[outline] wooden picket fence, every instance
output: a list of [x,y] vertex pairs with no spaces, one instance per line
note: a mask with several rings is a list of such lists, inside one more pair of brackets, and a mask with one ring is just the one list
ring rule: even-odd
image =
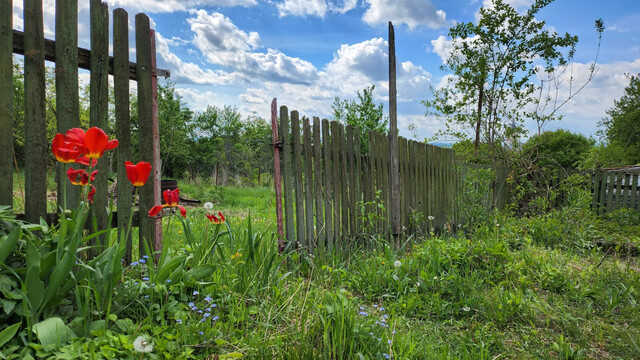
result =
[[592,191],[593,197],[592,208],[596,210],[599,214],[622,208],[628,208],[636,210],[640,210],[640,198],[639,173],[637,170],[633,172],[627,169],[613,170],[605,170],[595,171],[592,176]]
[[[369,149],[367,154],[361,153],[360,130],[350,125],[345,127],[342,123],[317,118],[301,118],[297,110],[289,112],[286,106],[281,106],[279,115],[280,143],[283,185],[285,240],[312,250],[317,247],[330,249],[344,247],[348,242],[368,234],[378,234],[389,235],[391,231],[389,168],[389,135],[372,132],[368,135]],[[463,221],[455,208],[455,199],[460,189],[461,179],[474,165],[457,164],[453,150],[413,141],[398,136],[398,151],[400,186],[400,212],[401,236],[405,237],[433,227],[436,231],[455,226]],[[506,171],[501,168],[491,189],[487,189],[487,210],[504,207],[506,200]]]
[[[25,129],[25,221],[36,222],[43,218],[55,221],[56,214],[47,214],[47,168],[51,161],[50,139],[46,139],[45,60],[55,62],[55,73],[57,132],[63,133],[72,127],[80,127],[78,87],[78,68],[90,69],[90,124],[107,130],[108,108],[108,76],[112,74],[115,90],[115,102],[116,138],[120,141],[115,153],[117,175],[117,213],[112,220],[122,230],[128,223],[132,205],[132,186],[126,178],[124,160],[132,160],[131,137],[131,123],[129,109],[129,79],[137,81],[139,141],[139,159],[154,164],[153,179],[140,189],[140,212],[144,214],[155,204],[160,202],[160,174],[157,120],[157,108],[155,104],[157,76],[169,77],[169,71],[155,68],[155,37],[147,15],[140,13],[135,16],[136,63],[129,62],[129,20],[126,10],[116,9],[113,13],[113,56],[109,56],[109,18],[108,5],[98,0],[90,0],[90,28],[91,50],[78,48],[78,0],[56,0],[56,41],[44,39],[42,0],[24,0],[24,32],[12,29],[12,0],[0,2],[0,148],[4,149],[0,154],[0,189],[0,205],[13,205],[13,151],[4,151],[13,148],[13,53],[24,55]],[[96,193],[92,210],[99,229],[108,228],[108,158],[98,162],[99,173],[95,181]],[[57,197],[59,206],[75,209],[79,201],[79,191],[66,180],[64,164],[58,164],[56,169]],[[142,215],[134,224],[140,225],[140,237],[159,244],[158,221]],[[67,204],[62,204],[62,194],[66,185]],[[127,259],[131,257],[130,238]]]

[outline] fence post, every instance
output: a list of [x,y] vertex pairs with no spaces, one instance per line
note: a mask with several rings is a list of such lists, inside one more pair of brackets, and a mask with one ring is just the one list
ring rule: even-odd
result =
[[[162,200],[161,187],[162,166],[160,152],[160,138],[159,115],[158,107],[157,84],[156,49],[155,30],[149,29],[150,47],[151,73],[151,92],[152,110],[153,154],[153,180],[153,195],[155,204],[159,204]],[[162,218],[156,216],[155,221],[155,243],[154,248],[157,253],[162,249]]]
[[[56,33],[55,51],[56,63],[55,69],[56,75],[56,104],[57,132],[63,133],[69,129],[80,126],[79,115],[78,82],[78,21],[77,0],[57,0],[56,5],[56,19],[55,23]],[[66,202],[65,207],[69,209],[76,209],[80,196],[80,187],[72,185],[66,178],[66,164],[59,163],[57,168],[58,172],[56,177],[58,192],[58,203],[62,204],[61,197],[66,196]],[[30,37],[25,33],[25,41]],[[44,75],[37,80],[42,82]]]
[[[138,90],[138,101],[139,145],[140,160],[151,163],[155,174],[158,164],[154,164],[154,159],[152,149],[154,149],[153,122],[152,77],[150,31],[149,19],[147,15],[140,13],[135,16],[136,38],[136,55]],[[154,193],[155,181],[155,177],[139,189],[139,199],[140,203],[139,214],[139,252],[141,258],[145,253],[145,241],[151,250],[155,236],[155,219],[148,217],[147,213],[155,204]]]
[[[132,209],[132,185],[126,178],[125,160],[130,160],[131,152],[131,123],[129,109],[129,47],[128,24],[128,13],[120,7],[113,12],[113,70],[115,103],[116,137],[119,141],[119,146],[115,150],[117,178],[117,214],[118,234],[119,238],[125,234]],[[127,246],[125,256],[125,260],[127,264],[131,263],[132,257],[132,237],[130,232],[126,240]]]
[[278,238],[278,247],[279,253],[283,252],[285,247],[284,236],[283,218],[282,197],[281,175],[280,160],[280,151],[281,143],[278,138],[278,127],[277,104],[277,100],[275,97],[272,101],[271,106],[272,136],[274,152],[274,183],[276,199],[277,226]]
[[7,205],[12,207],[13,203],[13,171],[12,167],[13,151],[13,103],[14,99],[13,76],[13,64],[12,60],[13,46],[12,17],[13,19],[12,6],[12,1],[2,1],[0,4],[0,148],[4,150],[0,154],[0,187],[7,190],[0,193],[0,205]]
[[297,245],[305,245],[304,240],[306,236],[305,229],[305,220],[302,176],[303,168],[301,168],[301,147],[300,132],[299,113],[295,110],[291,112],[291,129],[292,137],[293,159],[293,173],[295,193],[296,225],[296,237]]
[[[24,44],[25,55],[24,60],[25,74],[24,79],[25,109],[25,204],[25,219],[30,222],[38,223],[40,217],[44,217],[47,211],[46,196],[46,171],[47,157],[43,155],[48,153],[48,142],[46,136],[45,85],[43,80],[45,76],[45,56],[43,23],[42,0],[25,0],[24,7],[24,25],[25,29]],[[77,77],[74,85],[77,91]]]
[[322,142],[324,161],[323,163],[324,167],[324,199],[325,215],[324,217],[326,226],[325,230],[326,238],[326,245],[330,252],[333,248],[333,226],[332,208],[333,204],[332,191],[332,182],[333,176],[331,158],[330,135],[329,123],[327,119],[322,119]]
[[[108,106],[109,37],[108,30],[109,26],[108,5],[98,0],[91,0],[90,7],[90,36],[91,44],[90,67],[90,126],[107,129]],[[96,190],[95,198],[91,213],[97,218],[97,230],[105,230],[108,226],[109,215],[107,211],[108,203],[108,183],[109,161],[105,156],[96,166],[98,173],[94,182]],[[99,237],[100,246],[105,246],[105,235]]]
[[391,192],[390,193],[390,207],[389,212],[391,216],[392,230],[392,236],[397,237],[400,233],[400,191],[399,170],[398,147],[397,115],[396,88],[396,68],[395,45],[395,38],[393,25],[389,21],[389,115],[389,124],[390,128],[389,135],[389,152],[390,162],[389,167]]
[[323,162],[322,155],[322,143],[320,133],[320,122],[319,118],[315,117],[313,119],[313,148],[314,168],[313,172],[315,196],[316,236],[317,243],[323,248],[325,244],[324,240],[326,232],[326,228],[323,215],[323,189],[322,166]]

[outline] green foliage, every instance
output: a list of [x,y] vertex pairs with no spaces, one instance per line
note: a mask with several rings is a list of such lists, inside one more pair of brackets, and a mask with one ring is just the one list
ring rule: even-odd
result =
[[527,154],[532,158],[532,162],[539,168],[551,168],[576,169],[584,161],[596,141],[588,138],[583,135],[571,133],[570,131],[560,129],[553,131],[545,131],[539,135],[535,135],[529,139],[523,146],[522,151]]
[[493,203],[493,192],[486,189],[491,189],[495,176],[494,171],[490,168],[479,167],[471,164],[462,164],[458,170],[461,174],[462,178],[462,186],[455,199],[455,208],[458,210],[457,217],[458,222],[468,229],[472,229],[473,227],[486,222],[490,215],[490,210]]
[[607,141],[607,147],[614,147],[613,152],[620,157],[615,162],[615,158],[610,161],[602,161],[608,166],[627,165],[640,163],[640,131],[638,125],[640,118],[640,74],[629,76],[629,84],[625,89],[624,95],[619,99],[614,102],[614,106],[606,112],[608,117],[602,120],[603,132]]
[[[508,156],[495,145],[510,141],[516,141],[526,133],[525,120],[530,119],[536,122],[539,130],[548,121],[556,118],[554,100],[553,96],[543,96],[544,82],[538,86],[533,83],[538,76],[553,79],[554,72],[562,70],[573,57],[578,38],[567,33],[560,35],[548,29],[546,22],[539,18],[540,12],[553,0],[536,0],[526,12],[519,13],[507,1],[493,0],[491,6],[481,7],[478,24],[471,22],[455,24],[449,31],[449,37],[454,40],[452,53],[442,68],[454,75],[445,87],[433,91],[433,98],[423,102],[430,113],[446,119],[446,129],[441,133],[455,136],[461,139],[473,139],[476,146],[481,142],[488,144],[491,157],[500,159]],[[596,24],[596,29],[600,35],[604,29],[600,19]],[[551,111],[543,113],[548,106],[553,107]]]
[[369,131],[387,133],[388,127],[388,119],[383,116],[383,103],[376,105],[373,99],[374,84],[370,87],[366,88],[361,92],[357,90],[358,101],[346,99],[335,98],[332,104],[332,108],[334,120],[342,122],[356,127],[360,130],[361,148],[362,153],[368,153]]

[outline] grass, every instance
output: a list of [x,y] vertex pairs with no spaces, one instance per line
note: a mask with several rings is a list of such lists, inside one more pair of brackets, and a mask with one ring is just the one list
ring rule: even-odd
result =
[[[446,233],[422,239],[399,251],[379,238],[366,248],[356,245],[334,253],[289,251],[279,256],[276,249],[273,192],[268,188],[215,188],[183,183],[181,196],[210,202],[227,217],[228,223],[217,228],[206,220],[203,207],[188,207],[188,220],[194,233],[189,239],[178,217],[165,218],[164,235],[169,260],[156,269],[140,264],[126,267],[122,279],[117,284],[112,307],[113,320],[109,330],[95,330],[60,347],[38,349],[43,358],[75,355],[86,358],[139,358],[132,345],[137,335],[148,334],[156,348],[143,358],[173,357],[178,358],[219,358],[340,359],[581,359],[632,359],[640,355],[640,264],[635,250],[640,244],[640,214],[623,210],[599,217],[580,207],[569,207],[531,218],[517,218],[499,212],[467,233]],[[214,251],[205,256],[201,266],[196,266],[197,250],[215,242]],[[4,346],[1,350],[9,358],[22,358],[26,350]],[[57,308],[58,314],[72,314],[68,304]],[[178,259],[176,267],[169,270],[171,259]],[[62,315],[72,324],[74,315]]]

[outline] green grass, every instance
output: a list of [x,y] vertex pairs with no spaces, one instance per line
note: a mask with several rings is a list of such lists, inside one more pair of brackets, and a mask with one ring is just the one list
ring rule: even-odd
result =
[[[274,198],[272,188],[215,188],[184,183],[180,184],[182,197],[214,202],[214,212],[221,211],[229,221],[217,228],[205,218],[202,206],[187,206],[190,228],[183,228],[178,216],[165,218],[164,237],[168,260],[156,270],[140,264],[126,267],[122,279],[117,283],[111,313],[115,317],[108,331],[96,329],[60,347],[36,348],[45,359],[72,355],[84,358],[139,358],[132,345],[136,336],[149,334],[155,350],[142,358],[232,358],[236,356],[252,359],[385,359],[385,355],[399,359],[630,359],[640,355],[640,264],[636,248],[640,245],[640,214],[623,210],[599,218],[587,210],[570,207],[532,218],[517,218],[497,213],[466,235],[449,233],[421,239],[399,252],[380,238],[366,248],[354,245],[335,253],[288,252],[280,256],[276,251]],[[17,338],[0,349],[9,358],[21,358],[28,352]],[[77,315],[72,301],[57,308],[55,313],[72,324]],[[215,243],[214,250],[203,257],[198,267],[199,250]],[[97,322],[105,315],[96,309],[91,316]],[[169,269],[171,259],[176,259],[176,268]]]

